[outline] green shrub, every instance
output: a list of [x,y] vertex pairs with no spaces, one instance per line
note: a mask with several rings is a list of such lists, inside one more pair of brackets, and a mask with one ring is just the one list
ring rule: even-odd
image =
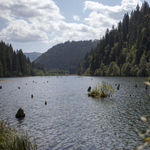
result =
[[96,85],[93,90],[89,93],[88,92],[88,96],[95,97],[107,97],[114,93],[115,93],[115,91],[111,84],[109,84],[106,82],[102,81],[102,85],[98,84],[100,83],[96,84]]
[[37,145],[35,139],[34,139],[32,143],[30,140],[30,138],[28,134],[24,132],[21,133],[16,130],[16,129],[11,127],[7,121],[0,121],[0,149],[3,150],[37,150]]

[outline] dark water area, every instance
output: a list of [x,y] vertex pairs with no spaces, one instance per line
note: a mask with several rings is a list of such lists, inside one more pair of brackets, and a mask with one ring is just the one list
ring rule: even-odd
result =
[[[148,78],[120,77],[89,77],[67,76],[62,76],[58,77],[54,76],[49,77],[36,77],[14,78],[1,79],[0,84],[3,87],[0,90],[0,119],[8,119],[13,126],[26,130],[29,134],[34,136],[37,142],[39,150],[123,150],[132,150],[143,144],[143,139],[139,135],[140,131],[147,128],[145,124],[140,119],[141,116],[146,116],[150,124],[150,86],[146,91],[144,82]],[[106,98],[95,98],[88,97],[88,93],[87,90],[89,86],[94,87],[97,83],[101,83],[102,80],[111,84],[115,88],[116,92],[112,97]],[[23,120],[19,120],[14,117],[20,107],[24,109],[26,116]],[[120,84],[120,90],[117,90],[117,86],[114,84]],[[146,149],[150,149],[150,145],[144,148]],[[45,101],[47,101],[47,105],[45,105]],[[33,93],[33,98],[30,97]],[[135,86],[137,83],[137,89]]]

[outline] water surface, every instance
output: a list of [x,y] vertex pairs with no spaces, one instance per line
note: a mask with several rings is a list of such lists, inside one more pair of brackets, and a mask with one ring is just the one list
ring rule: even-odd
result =
[[[35,77],[13,78],[8,78],[9,81],[0,81],[2,88],[0,91],[0,119],[9,119],[12,125],[27,130],[29,134],[34,136],[37,142],[39,150],[120,150],[124,149],[127,150],[136,149],[138,146],[143,144],[142,138],[138,136],[140,130],[147,128],[140,119],[141,116],[146,116],[150,123],[150,100],[149,96],[150,90],[145,90],[145,86],[143,82],[147,80],[147,78],[106,77],[89,77],[67,76],[56,77],[55,75],[50,77]],[[101,83],[102,80],[112,84],[116,91],[111,98],[98,98],[94,99],[87,96],[87,90],[89,86],[94,87],[97,83]],[[23,120],[20,121],[15,118],[15,114],[20,107],[24,109],[26,116]],[[117,90],[116,84],[120,84],[120,90]],[[149,146],[144,149],[150,149]],[[31,98],[31,94],[33,94],[33,98]],[[47,101],[47,105],[45,105],[45,101]],[[137,88],[134,87],[137,83]],[[2,80],[6,80],[3,77]]]

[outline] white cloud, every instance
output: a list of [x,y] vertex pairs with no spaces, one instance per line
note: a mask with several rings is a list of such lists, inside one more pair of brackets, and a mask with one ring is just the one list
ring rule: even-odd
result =
[[141,7],[142,4],[140,0],[122,0],[121,5],[111,6],[104,5],[98,2],[90,1],[85,1],[84,5],[84,9],[83,12],[87,11],[85,10],[90,10],[91,12],[88,17],[84,19],[85,23],[90,26],[98,30],[99,28],[100,34],[101,36],[105,34],[106,28],[111,28],[113,24],[114,25],[118,25],[116,24],[121,20],[122,20],[124,14],[128,12],[130,15],[130,12],[136,8],[136,7],[138,3]]
[[93,11],[97,11],[102,13],[105,14],[113,12],[120,12],[124,10],[128,11],[132,11],[137,5],[137,4],[141,5],[142,4],[140,0],[122,0],[120,7],[119,5],[114,6],[110,6],[104,5],[98,2],[90,1],[85,1],[84,6],[84,10],[85,12],[88,8],[89,9]]
[[37,28],[33,25],[28,24],[26,21],[22,20],[15,20],[11,22],[12,23],[8,25],[7,28],[3,29],[1,32],[1,37],[3,37],[7,40],[17,41],[19,42],[23,42],[40,41],[47,41],[48,39],[47,34],[44,32],[43,32]]
[[7,20],[7,25],[4,29],[0,31],[0,35],[1,39],[5,39],[11,41],[21,42],[38,41],[48,42],[54,44],[55,44],[69,40],[77,40],[94,39],[98,39],[105,34],[106,28],[110,28],[122,19],[123,15],[127,12],[131,12],[137,5],[137,4],[141,5],[141,0],[122,0],[121,5],[111,6],[104,5],[98,2],[90,1],[85,1],[83,11],[86,12],[90,12],[87,18],[84,18],[84,20],[81,20],[79,16],[73,16],[73,19],[77,21],[83,21],[80,23],[68,23],[64,21],[65,17],[61,15],[60,11],[58,7],[53,0],[0,0],[0,17],[1,17]]
[[82,24],[70,23],[66,23],[62,21],[59,22],[59,29],[60,27],[59,35],[61,31],[61,35],[58,36],[56,31],[54,35],[54,33],[52,34],[53,36],[52,40],[50,40],[50,43],[60,43],[70,40],[75,40],[73,41],[81,40],[85,40],[85,36],[87,40],[88,39],[95,39],[95,35],[96,34],[92,35],[94,31],[95,34],[95,31],[89,26]]
[[0,16],[8,21],[8,26],[1,31],[0,33],[0,37],[12,41],[25,41],[23,42],[30,41],[48,41],[48,38],[46,32],[52,30],[58,31],[59,30],[57,21],[61,20],[65,19],[64,18],[60,13],[59,9],[55,3],[51,0],[43,0],[45,1],[37,0],[15,0],[17,1],[11,0],[0,1]]
[[79,21],[80,19],[80,17],[75,15],[73,17],[74,20]]
[[128,10],[129,12],[129,10],[132,11],[137,5],[138,3],[141,7],[142,4],[140,0],[122,0],[121,5],[122,9]]

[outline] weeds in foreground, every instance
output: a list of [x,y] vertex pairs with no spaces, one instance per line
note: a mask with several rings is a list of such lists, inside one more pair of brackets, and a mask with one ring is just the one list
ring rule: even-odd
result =
[[88,96],[95,97],[107,97],[114,93],[115,93],[115,91],[111,84],[106,83],[108,82],[102,81],[102,82],[101,86],[98,82],[98,85],[97,83],[93,90],[89,93],[88,92]]
[[150,126],[147,121],[147,118],[145,117],[141,117],[141,119],[148,127],[148,129],[146,130],[142,130],[140,134],[139,135],[140,137],[144,137],[144,144],[140,146],[136,149],[141,150],[143,149],[143,148],[149,144],[150,144],[150,134],[149,136],[150,130]]
[[14,128],[12,128],[8,122],[8,121],[3,120],[1,121],[0,122],[0,149],[3,150],[37,150],[37,145],[35,139],[31,142],[30,139],[29,135],[25,132],[23,132],[21,133]]

